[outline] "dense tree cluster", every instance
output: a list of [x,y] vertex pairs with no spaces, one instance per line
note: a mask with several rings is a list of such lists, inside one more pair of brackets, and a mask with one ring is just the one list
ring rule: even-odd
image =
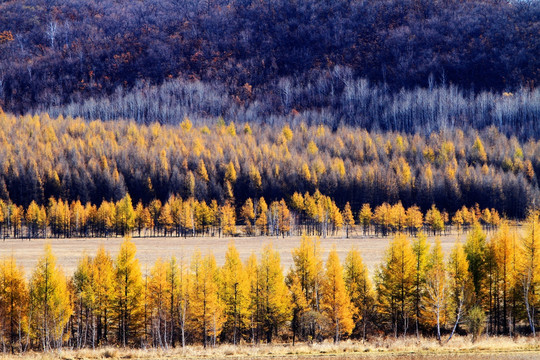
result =
[[[187,91],[184,102],[198,102],[211,108],[210,115],[225,115],[223,107],[232,106],[245,113],[287,114],[293,110],[326,110],[334,94],[348,98],[363,89],[350,81],[365,78],[382,86],[379,90],[369,90],[376,99],[380,90],[421,87],[430,88],[435,84],[453,84],[472,93],[484,90],[502,92],[534,87],[539,81],[539,58],[538,25],[540,10],[539,1],[501,1],[483,0],[419,1],[407,0],[359,1],[341,0],[332,2],[275,0],[269,1],[233,0],[187,1],[161,0],[155,1],[26,0],[0,2],[0,106],[18,114],[40,107],[48,107],[128,90],[142,80],[143,86],[160,84],[169,78],[178,78]],[[350,104],[357,110],[362,107],[346,101],[345,110]],[[267,116],[259,116],[258,121],[267,121]],[[214,90],[207,96],[206,88]],[[202,93],[205,99],[196,99]]]
[[383,203],[396,204],[400,201],[406,209],[416,204],[425,215],[434,203],[437,208],[452,215],[464,205],[469,208],[478,204],[481,209],[495,209],[499,214],[512,218],[524,218],[527,209],[540,202],[537,174],[540,170],[540,142],[532,141],[522,142],[513,137],[508,137],[491,128],[479,133],[472,131],[437,132],[427,137],[390,132],[383,134],[343,126],[334,131],[324,126],[264,126],[218,122],[210,126],[194,127],[187,118],[179,126],[137,125],[132,122],[86,122],[80,119],[63,118],[51,119],[47,114],[21,117],[0,113],[0,199],[28,208],[32,201],[47,207],[50,197],[69,203],[79,200],[84,206],[88,202],[99,207],[103,201],[118,202],[129,192],[134,205],[140,201],[147,208],[154,199],[165,205],[173,194],[185,200],[192,198],[209,206],[214,199],[220,207],[229,202],[238,218],[245,218],[240,209],[250,197],[254,202],[264,196],[267,206],[282,199],[305,218],[313,217],[309,210],[295,208],[295,191],[299,195],[320,193],[330,198],[335,204],[321,204],[330,214],[333,206],[343,210],[348,201],[354,214],[359,213],[363,204],[370,204],[373,209]]
[[183,258],[158,259],[152,268],[143,273],[137,258],[135,245],[126,238],[115,260],[101,247],[95,256],[83,255],[73,276],[66,277],[57,264],[49,246],[33,271],[29,282],[13,257],[4,259],[0,264],[0,334],[4,351],[45,350],[66,346],[81,348],[113,344],[165,348],[196,343],[213,346],[219,343],[272,342],[276,337],[284,341],[321,341],[325,339],[362,338],[384,334],[397,337],[412,334],[451,338],[456,332],[473,334],[473,342],[484,330],[491,335],[535,334],[539,320],[538,316],[540,279],[538,251],[540,244],[538,212],[530,212],[524,235],[519,235],[505,223],[488,239],[477,221],[473,224],[463,245],[458,239],[447,257],[443,255],[439,238],[431,246],[422,232],[412,240],[399,232],[390,243],[372,280],[357,249],[350,249],[342,266],[335,246],[324,261],[319,240],[305,236],[292,252],[293,264],[284,277],[279,254],[271,245],[265,246],[258,258],[253,253],[244,263],[233,243],[228,247],[223,266],[218,266],[213,254],[194,251],[190,262]]
[[424,215],[416,205],[405,209],[401,203],[390,205],[384,202],[372,211],[369,204],[364,204],[358,215],[354,214],[349,203],[341,210],[332,199],[317,192],[312,195],[295,193],[292,198],[290,208],[284,200],[274,201],[268,205],[263,197],[253,200],[249,197],[237,213],[229,201],[220,207],[214,199],[210,204],[190,198],[185,200],[177,196],[171,196],[165,204],[156,198],[145,207],[141,201],[134,206],[129,194],[117,202],[102,201],[99,207],[90,203],[82,204],[79,200],[70,202],[50,198],[47,206],[39,205],[33,200],[27,208],[0,200],[0,236],[4,238],[91,237],[101,237],[135,235],[140,236],[235,236],[241,234],[247,236],[285,236],[306,234],[322,236],[342,234],[342,229],[347,237],[356,229],[355,225],[360,224],[364,234],[386,235],[404,232],[415,234],[423,231],[435,234],[448,233],[451,225],[459,232],[465,231],[474,223],[481,222],[486,229],[492,230],[500,225],[501,217],[495,209],[480,210],[478,206],[468,209],[464,206],[450,218],[448,213],[439,211],[434,204]]

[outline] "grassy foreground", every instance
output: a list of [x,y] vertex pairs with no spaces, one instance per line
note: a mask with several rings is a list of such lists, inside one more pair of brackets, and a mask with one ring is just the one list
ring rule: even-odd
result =
[[473,344],[470,337],[458,337],[453,338],[449,344],[439,345],[435,339],[410,337],[404,339],[376,338],[364,343],[356,341],[344,341],[337,345],[330,342],[311,344],[300,343],[295,346],[275,344],[269,345],[222,345],[205,349],[201,346],[189,346],[184,349],[180,348],[168,349],[137,349],[109,348],[74,350],[65,350],[45,353],[33,352],[16,355],[0,354],[0,359],[60,359],[67,360],[100,359],[178,359],[182,358],[191,359],[266,359],[272,358],[283,359],[360,359],[439,359],[443,360],[456,358],[464,360],[473,359],[510,359],[515,360],[540,359],[540,340],[527,337],[518,337],[513,339],[506,337],[485,337]]

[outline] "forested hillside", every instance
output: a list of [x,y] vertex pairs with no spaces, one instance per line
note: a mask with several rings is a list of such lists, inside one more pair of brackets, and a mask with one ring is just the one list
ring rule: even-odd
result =
[[[428,135],[434,131],[453,131],[457,129],[483,129],[492,125],[509,136],[515,135],[521,139],[540,138],[540,90],[522,88],[513,93],[481,92],[477,94],[468,94],[455,86],[434,86],[394,92],[383,86],[377,86],[364,79],[355,80],[350,68],[336,67],[327,73],[305,83],[289,79],[281,79],[276,90],[262,93],[245,102],[238,101],[238,97],[230,95],[224,86],[212,85],[197,81],[168,80],[158,87],[138,82],[129,92],[119,88],[111,95],[48,108],[50,115],[79,116],[89,120],[108,120],[133,119],[136,123],[148,124],[154,122],[165,124],[178,124],[184,117],[188,117],[198,124],[214,124],[218,118],[233,119],[237,122],[244,122],[282,126],[286,124],[297,126],[303,123],[314,125],[323,124],[334,130],[341,126],[361,127],[371,131],[395,131]],[[245,91],[253,92],[252,86],[244,86]]]
[[[143,122],[154,121],[177,124],[186,115],[195,120],[221,116],[228,120],[268,123],[289,121],[298,113],[307,122],[325,123],[334,128],[343,122],[372,129],[427,132],[453,126],[471,126],[479,128],[493,124],[506,133],[516,132],[521,137],[538,136],[538,85],[540,62],[539,52],[540,5],[538,1],[494,1],[490,0],[450,1],[398,0],[371,1],[207,0],[107,1],[77,0],[5,0],[0,3],[0,105],[9,112],[20,113],[56,108],[55,112],[78,114],[91,118],[116,118],[126,116]],[[157,104],[142,106],[157,91],[165,94]],[[165,82],[166,86],[157,90],[147,88]],[[407,91],[419,87],[428,90]],[[73,103],[67,110],[61,106]]]
[[[48,245],[28,279],[13,257],[0,260],[0,352],[12,351],[95,348],[108,345],[166,349],[181,344],[258,343],[335,340],[409,334],[451,338],[454,333],[471,334],[473,342],[484,333],[491,335],[537,334],[540,303],[540,0],[0,0],[0,236],[5,238],[127,237],[115,259],[101,247],[94,256],[83,254],[74,276],[64,275]],[[214,246],[213,236],[302,236],[301,244],[292,253],[293,265],[285,274],[279,255],[270,244],[244,262],[232,243],[220,267],[212,253],[195,252],[191,259],[161,259],[143,273],[129,236],[201,236]],[[336,248],[323,256],[317,236],[349,237],[349,233],[393,237],[382,262],[370,277],[357,249],[351,249],[342,265]],[[449,256],[444,256],[438,235],[459,234]],[[426,233],[436,235],[430,249]]]
[[186,199],[193,198],[210,204],[213,199],[220,205],[230,202],[238,212],[247,199],[265,198],[268,203],[284,199],[290,207],[294,195],[319,192],[333,200],[341,210],[348,201],[356,214],[365,202],[373,208],[385,202],[394,204],[400,201],[407,208],[417,204],[424,213],[433,205],[452,214],[463,206],[496,209],[500,214],[513,218],[523,218],[528,208],[539,204],[538,175],[540,171],[540,142],[532,140],[525,142],[501,134],[493,127],[479,133],[472,131],[433,132],[429,137],[394,132],[371,133],[359,128],[341,127],[334,131],[324,126],[279,127],[219,122],[210,126],[194,127],[187,118],[179,126],[141,125],[124,121],[106,122],[67,118],[51,119],[47,114],[19,117],[3,113],[0,117],[0,198],[26,207],[34,200],[40,205],[47,205],[50,197],[71,201],[77,200],[99,206],[103,200],[118,201],[129,192],[135,204],[140,201],[147,206],[154,198],[164,203],[173,195]]

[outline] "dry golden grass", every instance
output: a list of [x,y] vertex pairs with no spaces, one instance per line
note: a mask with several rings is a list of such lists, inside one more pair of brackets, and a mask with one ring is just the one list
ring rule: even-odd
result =
[[11,360],[17,359],[36,360],[63,359],[61,360],[126,359],[241,359],[245,360],[254,359],[318,359],[322,360],[331,359],[394,359],[411,360],[415,359],[438,360],[447,360],[458,358],[463,360],[496,359],[522,360],[529,359],[540,359],[540,340],[524,337],[520,337],[513,339],[506,337],[485,337],[472,345],[470,337],[462,337],[456,336],[449,344],[441,345],[434,339],[410,337],[402,339],[382,338],[373,339],[366,343],[355,341],[344,341],[337,345],[330,342],[311,344],[299,344],[295,346],[289,344],[255,345],[222,345],[205,349],[201,346],[189,346],[185,348],[165,349],[125,349],[112,347],[94,350],[89,349],[52,351],[45,353],[33,352],[17,355],[0,355],[0,359]]
[[[286,272],[292,264],[291,250],[299,245],[301,237],[297,236],[283,238],[279,237],[225,237],[221,238],[213,237],[190,237],[186,238],[168,237],[147,237],[141,238],[135,237],[131,240],[137,245],[137,256],[141,262],[144,273],[145,266],[151,267],[158,258],[169,259],[172,255],[189,261],[194,250],[198,249],[203,252],[212,251],[216,257],[218,264],[222,265],[228,245],[233,241],[238,249],[242,259],[246,260],[252,253],[259,254],[264,245],[271,242],[280,253],[283,267]],[[10,239],[0,242],[0,259],[13,254],[19,264],[23,265],[27,272],[31,271],[42,254],[46,243],[50,243],[59,263],[68,275],[73,273],[81,256],[85,252],[89,255],[94,255],[101,244],[115,257],[122,241],[120,237],[108,238],[37,239],[30,240]],[[362,236],[357,233],[347,239],[344,235],[325,238],[321,238],[321,246],[325,260],[332,246],[336,245],[340,258],[344,260],[348,251],[354,246],[361,251],[365,263],[372,272],[382,258],[385,250],[391,238],[387,237]],[[457,235],[441,236],[443,251],[448,253],[456,240]],[[429,242],[433,243],[436,237],[429,237]],[[465,235],[460,235],[461,240],[465,241]]]

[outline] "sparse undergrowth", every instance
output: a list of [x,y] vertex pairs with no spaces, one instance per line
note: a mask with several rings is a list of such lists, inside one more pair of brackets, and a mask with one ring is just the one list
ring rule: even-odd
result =
[[294,346],[290,344],[267,344],[253,345],[249,344],[235,345],[221,345],[214,347],[192,346],[173,348],[126,349],[118,347],[103,348],[95,350],[90,349],[53,351],[49,352],[29,352],[22,354],[11,355],[7,354],[0,355],[0,359],[61,359],[65,360],[86,359],[142,359],[203,358],[216,359],[231,358],[254,359],[265,358],[296,359],[300,358],[335,359],[368,359],[372,358],[383,359],[391,358],[410,359],[426,358],[431,359],[450,359],[457,356],[461,359],[527,359],[540,358],[540,341],[534,338],[526,337],[509,338],[505,337],[482,337],[473,344],[470,336],[464,337],[456,336],[449,343],[441,345],[435,338],[421,338],[411,337],[395,339],[391,338],[373,338],[366,342],[356,341],[343,341],[338,344],[327,342],[310,344],[306,343],[301,343]]

